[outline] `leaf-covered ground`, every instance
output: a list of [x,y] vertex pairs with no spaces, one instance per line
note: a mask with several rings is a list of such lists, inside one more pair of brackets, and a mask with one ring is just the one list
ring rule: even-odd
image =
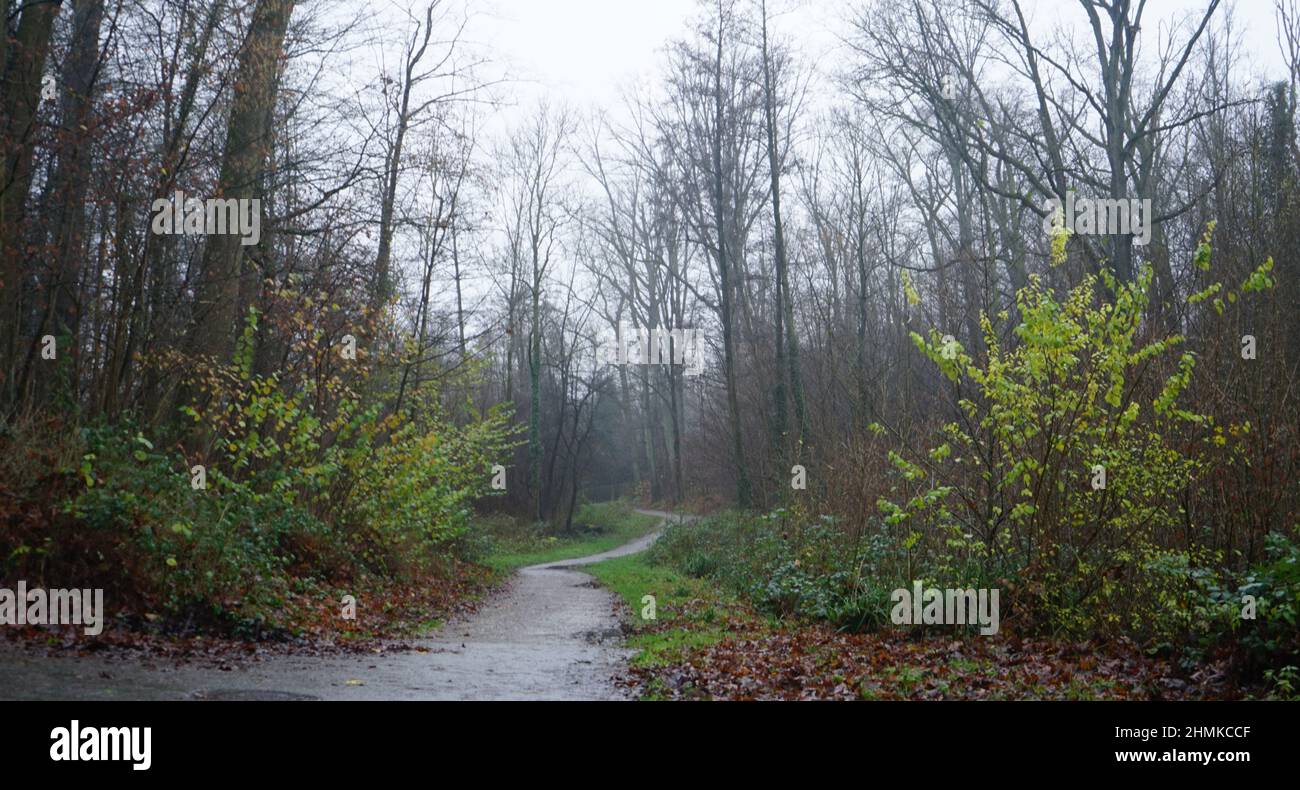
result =
[[343,618],[342,594],[293,594],[284,602],[283,613],[290,627],[267,633],[255,627],[214,632],[187,618],[165,618],[151,612],[128,610],[110,615],[99,636],[85,636],[83,626],[5,626],[0,633],[33,649],[85,655],[92,653],[136,653],[162,660],[208,660],[224,666],[235,660],[255,660],[263,656],[288,654],[319,655],[354,652],[382,653],[410,648],[402,640],[418,636],[450,618],[473,611],[500,576],[483,566],[458,562],[447,572],[404,584],[378,583],[347,591],[356,598],[356,619]]
[[755,636],[727,637],[711,645],[687,649],[681,661],[664,665],[633,667],[635,680],[658,696],[676,699],[782,699],[786,700],[919,699],[1145,699],[1228,698],[1239,695],[1227,688],[1213,670],[1200,672],[1191,679],[1178,677],[1168,664],[1130,649],[1024,640],[989,642],[973,639],[912,638],[899,634],[849,635],[814,626],[778,629]]
[[[648,699],[786,700],[1097,699],[1129,700],[1232,699],[1260,691],[1233,687],[1221,663],[1213,662],[1187,675],[1165,659],[1149,656],[1131,645],[1023,639],[1007,634],[998,637],[927,635],[890,629],[864,634],[842,633],[824,625],[775,621],[698,580],[688,579],[638,558],[624,558],[588,568],[626,599],[629,645],[640,650],[623,682]],[[639,598],[643,589],[657,595],[657,618],[651,622],[640,617]]]

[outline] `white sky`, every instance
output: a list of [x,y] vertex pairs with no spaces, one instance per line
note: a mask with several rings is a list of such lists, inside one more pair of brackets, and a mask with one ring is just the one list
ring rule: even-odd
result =
[[[692,22],[700,12],[700,0],[449,0],[448,6],[466,8],[472,17],[465,40],[494,63],[479,76],[498,77],[505,71],[512,80],[493,93],[511,103],[486,113],[480,128],[485,140],[501,140],[543,96],[553,104],[564,104],[581,113],[602,109],[616,119],[621,116],[625,91],[638,81],[656,82],[662,72],[665,44],[688,34]],[[864,0],[768,0],[775,36],[792,41],[800,60],[816,67],[823,77],[833,75],[849,63],[849,54],[839,46],[839,35],[847,31],[845,21]],[[1277,41],[1272,0],[1223,0],[1234,8],[1242,54],[1250,59],[1239,78],[1251,72],[1277,80],[1285,76]],[[389,46],[384,58],[389,69],[395,64],[410,20],[394,12],[406,5],[420,10],[427,0],[348,0],[365,6]],[[1040,41],[1057,23],[1082,23],[1085,17],[1076,0],[1024,0]],[[1156,47],[1157,33],[1167,34],[1170,15],[1204,9],[1208,0],[1149,0],[1142,38],[1149,55]]]
[[[665,42],[684,35],[699,6],[699,0],[486,0],[473,5],[483,15],[477,21],[475,38],[485,43],[522,83],[509,88],[522,107],[544,93],[553,103],[565,102],[577,108],[602,107],[613,111],[620,102],[622,89],[637,78],[652,78],[657,72]],[[792,37],[806,59],[825,67],[836,61],[833,51],[845,16],[858,0],[768,0],[773,13],[784,10],[772,23],[778,33]],[[1281,77],[1281,62],[1276,43],[1272,0],[1235,0],[1234,5],[1245,49],[1260,68]],[[1031,16],[1038,25],[1052,25],[1059,19],[1083,18],[1076,0],[1028,0]],[[1148,0],[1147,24],[1183,10],[1204,9],[1207,0]]]
[[621,87],[629,81],[654,72],[663,44],[684,32],[698,0],[493,0],[488,7],[496,7],[490,21],[492,34],[488,43],[505,62],[511,65],[514,76],[529,83],[518,86],[520,95],[546,94],[554,100],[562,100],[579,107],[591,104],[610,106],[618,103]]

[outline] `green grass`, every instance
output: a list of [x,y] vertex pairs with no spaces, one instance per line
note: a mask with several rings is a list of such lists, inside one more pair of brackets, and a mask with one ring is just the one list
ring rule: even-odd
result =
[[[717,588],[705,581],[685,577],[666,567],[651,564],[644,554],[634,554],[605,561],[582,568],[620,596],[631,610],[630,620],[635,633],[627,641],[628,647],[639,651],[632,660],[634,666],[649,667],[681,662],[685,650],[716,643],[728,634],[720,625],[713,625],[725,601]],[[655,596],[655,620],[646,619],[645,595]],[[654,696],[652,688],[648,696]]]
[[637,513],[624,503],[585,506],[574,520],[586,528],[574,536],[528,535],[501,541],[483,562],[497,572],[508,573],[521,567],[596,554],[615,548],[649,533],[661,521],[658,517]]
[[680,603],[691,598],[701,597],[711,591],[704,582],[683,576],[666,567],[650,564],[643,553],[606,560],[583,568],[584,572],[593,574],[607,587],[622,597],[629,607],[640,615],[643,595],[653,595],[656,599],[656,608],[662,608],[665,604]]

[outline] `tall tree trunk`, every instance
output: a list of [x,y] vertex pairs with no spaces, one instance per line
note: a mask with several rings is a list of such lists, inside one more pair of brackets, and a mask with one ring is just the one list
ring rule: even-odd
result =
[[463,300],[462,275],[460,260],[458,252],[458,225],[453,217],[451,228],[451,236],[453,271],[456,293],[456,306],[458,341],[459,362],[463,363],[466,359],[465,326]]
[[528,353],[530,396],[529,441],[529,483],[533,498],[532,508],[535,519],[542,520],[541,476],[540,403],[541,345],[540,308],[540,286],[539,266],[536,249],[534,245],[533,282],[531,298],[531,322]]
[[658,468],[657,455],[652,429],[657,413],[650,391],[649,379],[653,368],[643,362],[640,368],[642,412],[641,431],[641,442],[645,450],[647,462],[647,472],[650,484],[649,493],[652,500],[657,500],[661,493],[660,473]]
[[[376,282],[371,304],[376,308],[382,306],[392,295],[393,288],[390,272],[391,249],[396,209],[397,192],[405,139],[414,115],[410,105],[413,88],[423,78],[415,73],[418,65],[423,58],[430,42],[433,25],[433,14],[439,0],[435,0],[426,7],[426,17],[422,28],[418,25],[406,51],[395,139],[385,158],[385,184],[381,204],[381,213],[376,268]],[[421,39],[422,29],[422,39],[417,48],[416,41]]]
[[[633,395],[628,381],[627,364],[617,364],[620,388],[620,404],[623,421],[624,436],[627,437],[627,432],[632,430],[633,421],[632,406]],[[642,479],[642,475],[639,452],[634,451],[629,454],[632,467],[633,483],[638,489]],[[616,336],[620,342],[626,342],[625,338],[618,337],[618,330],[616,326]],[[619,349],[619,360],[621,356],[625,349]]]
[[786,431],[785,378],[789,379],[790,395],[794,402],[799,433],[797,446],[801,447],[808,435],[808,426],[802,379],[799,364],[799,347],[788,277],[788,258],[781,211],[780,158],[777,145],[775,95],[768,35],[768,23],[766,0],[761,2],[762,63],[764,87],[764,106],[773,213],[776,274],[776,342],[778,410],[778,425],[781,432]]
[[733,284],[730,277],[723,196],[722,145],[724,118],[724,104],[722,91],[723,43],[726,16],[720,0],[718,7],[719,16],[714,79],[715,118],[712,138],[713,198],[717,240],[716,251],[721,294],[721,320],[723,337],[725,384],[731,433],[733,462],[737,480],[737,505],[742,508],[750,507],[752,499],[751,484],[746,470],[743,450],[735,368],[735,354],[733,333],[732,296]]
[[0,102],[0,255],[0,357],[8,369],[0,371],[6,396],[3,400],[13,404],[20,396],[15,375],[24,315],[22,292],[24,281],[24,233],[21,221],[31,183],[37,111],[42,99],[42,80],[55,18],[61,7],[61,0],[24,5],[8,60],[0,65],[3,75],[3,98]]
[[[166,119],[159,155],[162,164],[149,197],[149,206],[157,199],[170,199],[189,151],[187,136],[200,85],[208,73],[207,58],[213,37],[226,9],[226,0],[214,0],[200,28],[196,30],[192,20],[186,19],[186,31],[197,40],[191,50],[174,116]],[[145,344],[152,342],[160,331],[155,322],[162,313],[166,294],[176,291],[176,269],[168,264],[177,245],[179,236],[147,233],[140,267],[142,275],[138,292],[143,297],[138,308],[144,319],[137,321]],[[163,421],[172,396],[162,381],[162,369],[150,366],[143,371],[142,410],[155,423]],[[107,377],[112,386],[117,386],[124,361],[113,355],[108,364],[109,369],[120,373]],[[104,393],[105,412],[112,418],[115,394]],[[124,298],[134,299],[137,291],[129,291]],[[180,61],[178,54],[172,62],[178,69]]]
[[[233,81],[234,93],[218,185],[219,197],[226,199],[251,200],[259,195],[265,160],[269,153],[272,112],[275,104],[277,75],[288,24],[295,0],[258,0],[253,12],[248,36],[241,50]],[[192,349],[224,362],[232,358],[236,330],[242,325],[239,299],[245,251],[238,234],[213,234],[207,239],[202,271],[197,284],[191,338]]]
[[67,347],[71,362],[70,394],[76,398],[81,344],[79,339],[81,262],[84,255],[85,201],[89,178],[92,97],[99,65],[99,38],[104,9],[104,0],[75,0],[70,52],[63,68],[62,127],[59,153],[52,180],[54,242],[57,258],[54,292],[54,334],[71,340]]
[[683,484],[682,451],[682,417],[684,410],[684,394],[682,390],[682,370],[673,370],[670,382],[670,411],[673,459],[674,487],[673,504],[680,504],[684,495]]

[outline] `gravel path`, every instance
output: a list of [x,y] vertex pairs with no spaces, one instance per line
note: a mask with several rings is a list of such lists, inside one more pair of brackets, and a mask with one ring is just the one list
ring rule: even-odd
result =
[[[506,588],[466,620],[450,623],[428,638],[411,642],[413,650],[376,656],[276,657],[234,666],[229,671],[195,666],[172,667],[119,659],[33,655],[10,643],[0,643],[0,699],[456,699],[479,700],[520,699],[622,699],[627,694],[613,682],[631,653],[622,646],[614,595],[576,567],[645,550],[660,535],[658,530],[637,540],[601,554],[521,568]],[[669,519],[673,515],[656,511],[639,511]]]

